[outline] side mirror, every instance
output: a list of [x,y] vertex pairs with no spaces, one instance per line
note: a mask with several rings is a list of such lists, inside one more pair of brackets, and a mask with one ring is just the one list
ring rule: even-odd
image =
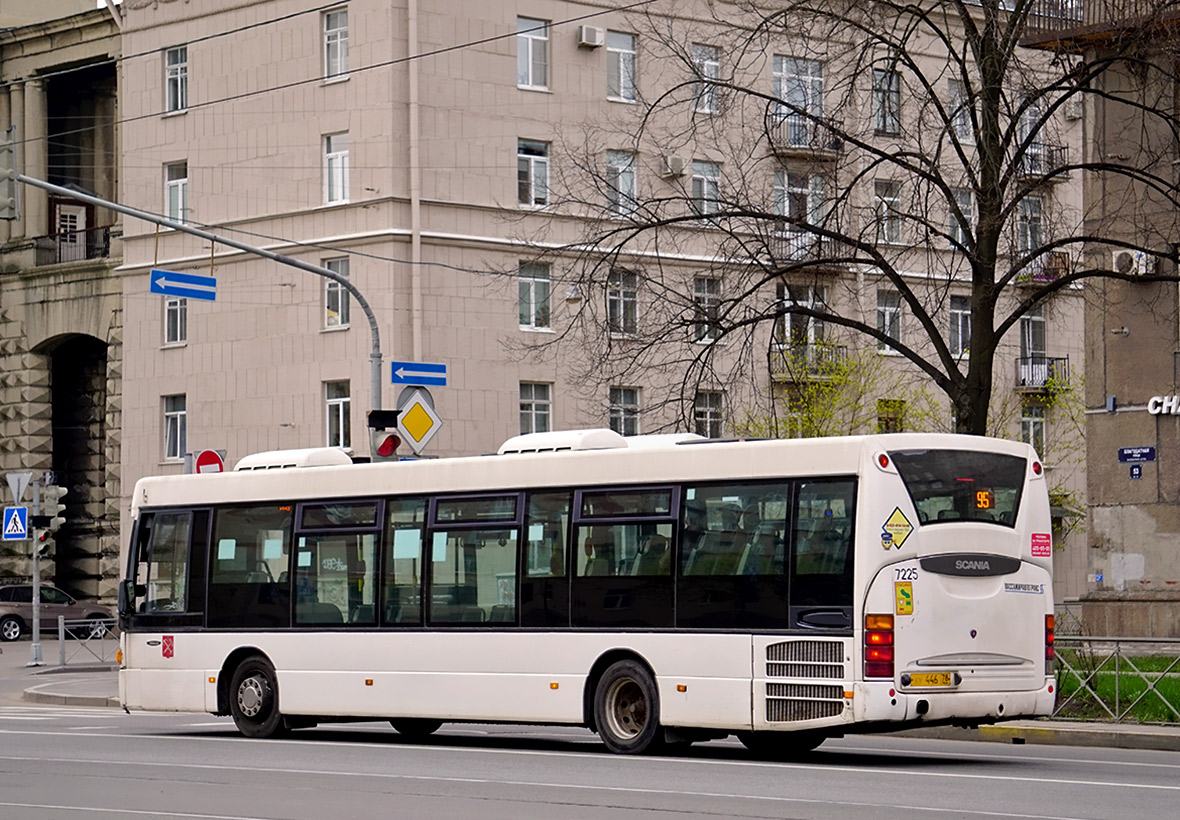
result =
[[137,586],[133,580],[124,580],[119,584],[118,605],[118,611],[120,616],[125,617],[134,614],[134,604],[137,590]]

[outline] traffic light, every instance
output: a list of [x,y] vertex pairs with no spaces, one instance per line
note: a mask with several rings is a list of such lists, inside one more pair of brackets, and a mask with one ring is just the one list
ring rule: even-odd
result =
[[56,532],[65,522],[64,514],[65,506],[62,500],[68,493],[67,488],[56,485],[46,485],[42,490],[42,514],[49,519],[46,525],[49,533]]
[[0,219],[13,220],[18,218],[18,209],[15,152],[13,143],[6,139],[0,142]]
[[54,543],[52,535],[48,530],[42,529],[35,529],[33,532],[33,547],[34,553],[37,557],[42,558],[48,557],[52,549]]
[[401,438],[396,432],[398,412],[385,410],[373,410],[368,412],[368,427],[370,431],[370,457],[372,462],[397,461],[399,457],[397,451],[401,444]]

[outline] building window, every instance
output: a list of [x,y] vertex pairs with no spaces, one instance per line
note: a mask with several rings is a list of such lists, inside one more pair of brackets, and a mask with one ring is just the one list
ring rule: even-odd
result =
[[953,243],[958,246],[965,247],[971,238],[971,231],[975,221],[975,201],[974,192],[969,189],[951,189],[955,205],[960,213],[956,214],[953,209],[949,216],[948,233]]
[[1022,359],[1045,359],[1047,351],[1046,323],[1042,306],[1038,306],[1031,309],[1020,318],[1020,342]]
[[899,72],[874,68],[873,73],[872,106],[875,131],[880,134],[900,135],[901,80]]
[[187,46],[180,46],[165,50],[165,76],[166,98],[166,111],[170,112],[181,111],[187,108],[188,73],[187,58]]
[[964,296],[951,296],[950,301],[950,326],[949,341],[950,351],[953,356],[959,357],[968,353],[971,333],[971,298]]
[[548,204],[548,181],[549,143],[520,139],[518,143],[518,204],[528,207],[542,207]]
[[721,278],[699,276],[694,278],[694,313],[693,340],[699,342],[717,340],[720,330],[718,320],[721,301]]
[[[350,322],[350,299],[348,291],[343,285],[325,277],[324,324],[326,328],[348,327]],[[324,260],[323,267],[345,278],[350,276],[349,261],[347,257]]]
[[349,156],[348,133],[324,135],[325,203],[330,204],[346,203],[349,198]]
[[[901,341],[901,297],[898,292],[883,290],[877,290],[877,329],[888,338],[897,341]],[[894,349],[886,341],[879,339],[877,343],[878,352],[894,352]]]
[[637,330],[638,296],[638,276],[634,272],[615,270],[608,275],[607,296],[607,312],[608,330],[613,334],[635,334]]
[[164,420],[164,459],[170,461],[178,461],[183,459],[187,451],[186,395],[181,394],[163,396]]
[[519,266],[519,324],[522,329],[550,329],[550,302],[551,288],[550,267],[547,263],[521,262]]
[[180,344],[187,341],[187,299],[176,297],[164,297],[164,344]]
[[1017,242],[1019,252],[1023,254],[1031,253],[1039,248],[1043,242],[1043,202],[1041,198],[1036,196],[1028,196],[1020,201],[1017,216]]
[[966,87],[962,81],[951,79],[948,83],[948,91],[947,114],[952,132],[960,142],[969,144],[974,142],[973,117],[973,109],[968,98]]
[[801,225],[819,226],[826,220],[825,181],[822,175],[790,172],[780,170],[774,173],[773,207],[776,213],[786,218],[779,236],[778,257],[788,260],[800,260],[813,258],[818,255],[820,238]]
[[875,200],[875,213],[877,229],[877,239],[879,243],[894,244],[900,242],[901,226],[900,201],[900,184],[896,182],[876,180],[874,184]]
[[773,65],[773,95],[783,103],[776,107],[778,138],[789,146],[808,146],[813,144],[817,121],[823,118],[823,64],[818,61],[775,55]]
[[328,78],[344,76],[349,73],[349,56],[348,13],[347,9],[337,9],[324,13],[323,18],[324,44],[324,76]]
[[610,429],[624,436],[639,435],[639,392],[638,388],[616,387],[611,387],[609,391],[609,423]]
[[[812,350],[824,341],[825,326],[822,320],[808,315],[784,312],[782,320],[777,329],[776,341],[780,344],[798,351],[807,351],[810,357],[818,357]],[[784,310],[796,306],[816,311],[827,311],[824,299],[825,295],[823,286],[788,285],[781,288],[778,296]],[[808,358],[810,364],[818,358]]]
[[637,194],[634,152],[607,150],[606,182],[610,213],[620,216],[628,216],[634,214],[637,208]]
[[165,165],[165,216],[172,221],[183,224],[188,222],[188,183],[187,162],[178,162]]
[[346,448],[351,447],[351,418],[350,385],[349,380],[325,382],[326,434],[326,446]]
[[607,95],[609,99],[631,102],[637,100],[636,79],[636,35],[609,31],[606,38],[607,52]]
[[1022,408],[1021,429],[1021,437],[1024,442],[1030,444],[1041,458],[1045,458],[1046,420],[1045,406],[1037,404],[1027,404]]
[[696,394],[694,402],[694,417],[695,433],[709,438],[720,438],[723,434],[723,394],[719,391],[701,391]]
[[522,17],[517,17],[518,74],[517,81],[518,87],[543,89],[548,87],[548,64],[549,30],[547,21]]
[[692,56],[695,68],[702,81],[697,86],[694,110],[698,113],[707,114],[713,114],[718,112],[718,89],[716,85],[720,78],[720,51],[717,47],[700,44],[692,44]]
[[521,382],[520,387],[520,434],[546,432],[550,431],[551,403],[551,385],[544,383],[535,383]]
[[878,399],[877,404],[877,432],[883,434],[904,432],[905,401],[898,399]]
[[692,206],[695,213],[702,216],[706,216],[720,211],[720,188],[721,172],[718,164],[707,161],[692,161]]

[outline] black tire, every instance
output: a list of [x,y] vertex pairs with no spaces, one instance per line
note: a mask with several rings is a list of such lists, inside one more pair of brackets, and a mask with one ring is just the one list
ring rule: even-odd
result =
[[0,622],[0,640],[6,642],[10,642],[18,640],[24,632],[24,626],[20,618],[11,615],[3,618]]
[[761,757],[776,759],[788,759],[801,756],[817,748],[825,740],[825,736],[812,732],[746,732],[737,732],[738,740],[750,751]]
[[390,724],[399,734],[411,740],[421,740],[435,733],[442,725],[443,721],[434,719],[418,718],[395,718],[390,720]]
[[253,738],[266,738],[284,734],[286,727],[279,709],[279,694],[274,667],[264,658],[256,656],[247,659],[238,666],[231,680],[229,695],[231,713],[237,728],[245,736]]
[[659,696],[653,677],[645,666],[633,660],[622,660],[609,667],[597,683],[594,700],[594,715],[597,732],[604,743],[611,752],[622,754],[640,754],[657,751],[662,745],[663,732],[659,724]]

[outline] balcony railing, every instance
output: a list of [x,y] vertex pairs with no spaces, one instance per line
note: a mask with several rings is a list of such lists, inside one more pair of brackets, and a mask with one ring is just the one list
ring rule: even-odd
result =
[[1176,16],[1176,9],[1170,4],[1162,4],[1157,0],[1035,0],[1029,15],[1028,31],[1042,33],[1071,31],[1085,29],[1096,31],[1116,26],[1123,26]]
[[805,262],[831,258],[833,247],[831,239],[800,230],[781,227],[774,231],[770,239],[770,250],[775,262]]
[[1051,283],[1071,272],[1072,262],[1069,253],[1056,251],[1048,253],[1034,260],[1018,274],[1015,280],[1016,284],[1034,286]]
[[[1045,176],[1066,167],[1068,163],[1068,146],[1037,142],[1028,144],[1019,164],[1019,173],[1022,178],[1032,178]],[[1068,178],[1068,173],[1060,173],[1054,179],[1064,179]]]
[[69,231],[42,237],[37,240],[37,265],[44,265],[104,258],[110,255],[110,226],[81,230]]
[[1031,356],[1016,358],[1015,363],[1016,388],[1023,392],[1051,392],[1069,387],[1069,362],[1068,357]]
[[825,126],[814,116],[806,116],[800,113],[783,111],[771,113],[767,125],[772,150],[777,153],[787,155],[807,155],[817,159],[834,159],[842,151],[843,141],[832,133],[833,126]]
[[823,380],[832,379],[846,360],[847,354],[846,346],[830,344],[789,344],[784,343],[775,345],[771,352],[771,375],[775,380],[793,382]]

